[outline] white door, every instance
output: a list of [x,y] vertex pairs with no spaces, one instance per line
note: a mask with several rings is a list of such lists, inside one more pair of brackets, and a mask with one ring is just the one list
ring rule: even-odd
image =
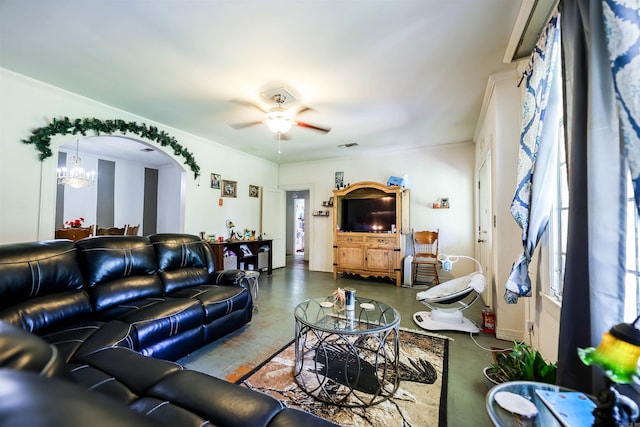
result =
[[492,220],[491,197],[491,153],[488,153],[478,171],[478,205],[477,252],[484,274],[487,279],[487,288],[482,295],[486,305],[493,306],[493,301],[492,258]]
[[272,268],[279,268],[286,266],[286,246],[285,242],[286,232],[286,208],[285,204],[286,198],[286,194],[283,190],[263,188],[262,195],[261,220],[261,231],[266,239],[273,239],[272,246]]

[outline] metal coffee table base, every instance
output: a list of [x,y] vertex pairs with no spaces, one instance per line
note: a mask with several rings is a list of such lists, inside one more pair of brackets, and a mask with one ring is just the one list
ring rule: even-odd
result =
[[399,361],[399,337],[398,324],[381,331],[372,332],[354,331],[326,332],[296,321],[296,332],[295,341],[296,359],[294,375],[299,386],[307,393],[317,399],[330,404],[351,407],[368,407],[379,403],[393,396],[399,385],[398,365]]

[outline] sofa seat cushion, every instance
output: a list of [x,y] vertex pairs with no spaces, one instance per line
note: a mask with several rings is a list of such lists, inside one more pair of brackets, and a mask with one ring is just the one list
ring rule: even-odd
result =
[[164,425],[118,404],[107,397],[96,393],[89,393],[80,385],[56,378],[44,378],[32,372],[16,371],[0,368],[0,418],[2,426],[10,427],[25,426],[106,427],[150,427]]
[[118,320],[131,326],[131,335],[134,340],[136,351],[148,347],[152,347],[156,344],[175,336],[202,326],[204,321],[204,311],[200,302],[194,299],[176,298],[146,298],[118,305],[100,314],[104,320]]
[[304,412],[285,408],[281,402],[269,396],[225,381],[205,374],[183,369],[180,365],[162,360],[152,359],[123,348],[113,348],[104,350],[82,358],[81,363],[72,368],[72,376],[77,382],[93,392],[101,393],[145,416],[168,426],[272,426],[335,426],[334,424]]
[[172,373],[184,369],[179,365],[175,363],[143,356],[136,352],[125,348],[109,348],[78,358],[71,368],[71,375],[79,383],[91,390],[105,394],[128,406],[143,396],[161,379]]
[[238,286],[227,286],[206,285],[182,289],[171,294],[170,297],[189,298],[198,300],[204,308],[206,323],[209,323],[235,311],[245,309],[251,302],[250,292],[245,288]]
[[113,321],[105,322],[104,321],[87,321],[55,331],[46,334],[41,337],[46,341],[56,346],[61,357],[66,363],[71,363],[82,357],[107,348],[118,347],[122,347],[132,349],[135,345],[134,340],[131,336],[131,328],[128,324],[118,321]]
[[[283,404],[270,396],[194,371],[185,370],[166,377],[149,390],[148,395],[170,402],[170,406],[158,408],[155,412],[160,416],[170,417],[173,407],[189,408],[190,412],[196,414],[204,420],[209,420],[213,425],[234,427],[255,426],[264,426],[284,408]],[[200,390],[207,390],[207,393],[201,393]]]

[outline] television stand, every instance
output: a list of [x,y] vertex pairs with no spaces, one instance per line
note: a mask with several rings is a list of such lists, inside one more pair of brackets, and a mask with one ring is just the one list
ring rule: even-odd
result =
[[[402,286],[402,267],[405,254],[405,235],[410,234],[409,217],[409,190],[398,186],[388,186],[374,182],[359,182],[342,189],[334,190],[334,240],[333,247],[334,251],[333,276],[336,281],[339,273],[356,274],[365,277],[389,278],[395,281],[396,286]],[[353,218],[347,218],[348,214],[343,201],[351,199],[379,199],[387,197],[395,198],[395,221],[392,229],[384,232],[343,231],[345,226],[353,222]],[[368,219],[373,215],[369,214]]]

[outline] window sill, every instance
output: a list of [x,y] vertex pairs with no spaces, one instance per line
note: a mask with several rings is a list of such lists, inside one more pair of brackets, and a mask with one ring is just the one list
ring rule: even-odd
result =
[[542,309],[546,312],[552,317],[558,321],[560,320],[561,305],[561,301],[554,297],[543,292],[539,294],[542,298]]

